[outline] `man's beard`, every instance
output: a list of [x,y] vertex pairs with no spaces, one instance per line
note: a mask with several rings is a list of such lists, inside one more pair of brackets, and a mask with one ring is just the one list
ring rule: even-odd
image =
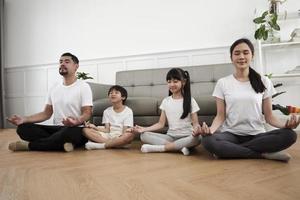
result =
[[66,68],[64,68],[60,67],[59,70],[59,74],[63,76],[68,74],[68,72]]

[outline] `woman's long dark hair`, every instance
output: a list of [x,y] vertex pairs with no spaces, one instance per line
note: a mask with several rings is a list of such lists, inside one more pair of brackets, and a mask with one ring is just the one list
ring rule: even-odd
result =
[[[248,78],[249,76],[250,83],[252,87],[255,91],[257,93],[261,93],[265,91],[266,89],[266,88],[262,81],[260,74],[255,71],[254,69],[249,66],[249,73]],[[242,38],[237,40],[231,45],[230,50],[230,55],[232,59],[232,57],[233,51],[236,46],[242,43],[243,43],[247,44],[250,49],[252,53],[253,56],[254,54],[254,47],[250,40],[249,40],[245,38]]]
[[[190,77],[188,71],[185,71],[180,68],[173,68],[167,73],[166,80],[168,81],[172,79],[178,80],[182,82],[184,81],[185,83],[183,87],[181,89],[181,93],[183,97],[183,112],[180,118],[183,119],[187,117],[187,116],[191,111],[191,96],[190,81]],[[172,94],[170,90],[169,91],[169,96],[173,95]]]

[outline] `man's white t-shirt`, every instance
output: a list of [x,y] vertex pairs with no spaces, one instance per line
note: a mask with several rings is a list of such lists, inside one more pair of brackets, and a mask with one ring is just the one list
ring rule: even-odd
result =
[[[161,110],[165,111],[166,116],[168,123],[169,128],[167,134],[172,136],[175,137],[181,137],[191,135],[193,130],[190,112],[185,119],[180,119],[181,116],[183,112],[183,98],[181,99],[173,99],[172,96],[167,96],[169,97],[164,98],[160,106]],[[191,98],[191,113],[195,113],[200,110],[198,105],[194,98]]]
[[103,115],[102,123],[108,123],[110,124],[110,128],[114,130],[114,131],[118,131],[117,130],[122,132],[124,126],[133,127],[133,113],[131,109],[129,107],[125,106],[124,110],[121,112],[115,112],[112,106],[104,110]]
[[237,135],[241,135],[243,136],[250,135],[254,135],[265,132],[264,124],[265,122],[264,117],[262,111],[262,105],[263,99],[269,98],[276,93],[272,83],[268,77],[262,76],[262,80],[266,88],[266,90],[262,93],[256,93],[252,87],[250,81],[244,82],[238,81],[233,75],[229,75],[229,76],[222,78],[218,81],[216,85],[212,96],[225,100],[226,113],[226,117],[223,125],[218,129],[222,132],[227,131]]
[[77,118],[81,116],[82,113],[80,109],[84,106],[93,106],[92,93],[90,86],[85,82],[81,80],[77,80],[72,84],[67,86],[62,83],[56,85],[51,88],[48,94],[46,104],[53,105],[53,125],[63,125],[62,122],[63,119],[69,117],[69,116]]

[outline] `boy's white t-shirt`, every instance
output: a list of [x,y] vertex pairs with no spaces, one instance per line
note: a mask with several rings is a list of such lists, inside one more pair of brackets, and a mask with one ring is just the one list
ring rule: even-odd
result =
[[110,128],[114,130],[115,131],[120,131],[122,132],[124,126],[133,127],[133,113],[131,109],[128,107],[126,105],[123,111],[118,113],[114,111],[113,107],[111,106],[104,110],[103,115],[102,123],[108,123],[110,124]]
[[90,86],[85,82],[81,80],[77,80],[72,84],[67,86],[62,83],[56,85],[51,88],[49,92],[47,97],[46,104],[52,105],[53,109],[53,125],[63,125],[62,122],[63,119],[71,116],[77,118],[81,116],[81,108],[84,106],[93,106],[92,93]]
[[238,81],[233,75],[229,75],[229,76],[222,78],[218,81],[216,85],[212,96],[225,100],[226,114],[225,120],[223,124],[219,129],[222,132],[228,131],[234,134],[243,136],[250,135],[254,135],[265,132],[264,123],[265,123],[264,116],[262,112],[262,105],[263,99],[269,98],[276,93],[272,83],[268,77],[262,76],[262,80],[266,88],[266,90],[262,93],[256,93],[252,87],[250,81],[244,82]]
[[[164,98],[160,106],[161,110],[165,111],[166,116],[168,123],[169,128],[167,134],[172,136],[175,137],[181,137],[189,135],[191,135],[193,130],[190,112],[185,119],[180,119],[181,116],[183,112],[183,98],[181,99],[173,99],[172,96],[167,96],[169,97]],[[198,105],[194,98],[191,98],[191,113],[195,113],[200,110]]]

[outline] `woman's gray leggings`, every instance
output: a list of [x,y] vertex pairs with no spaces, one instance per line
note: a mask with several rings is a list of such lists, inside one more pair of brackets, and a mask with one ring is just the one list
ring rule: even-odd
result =
[[296,142],[297,134],[293,130],[289,129],[277,129],[271,131],[252,136],[241,136],[228,132],[216,133],[212,135],[204,136],[202,139],[202,144],[206,150],[220,158],[262,158],[261,153],[268,153],[280,151],[285,149],[289,147]]
[[174,142],[176,151],[177,150],[181,150],[184,147],[190,148],[193,147],[198,146],[196,145],[200,144],[200,137],[196,136],[198,137],[191,136],[193,135],[182,137],[173,137],[169,135],[165,134],[156,133],[152,132],[143,132],[140,137],[142,142],[149,144],[156,145],[164,145],[171,142]]

